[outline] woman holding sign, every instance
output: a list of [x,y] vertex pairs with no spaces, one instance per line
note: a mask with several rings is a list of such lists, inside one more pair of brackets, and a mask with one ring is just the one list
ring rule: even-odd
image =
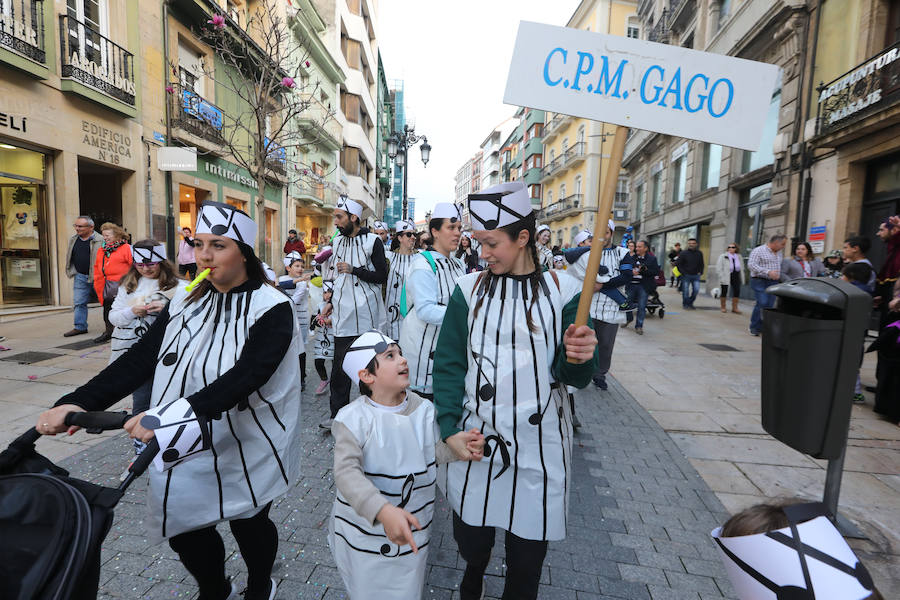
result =
[[496,185],[468,197],[474,235],[481,242],[488,270],[461,276],[448,303],[435,352],[433,371],[434,403],[441,437],[461,458],[465,452],[463,432],[476,427],[486,436],[482,461],[449,463],[446,490],[453,513],[454,537],[467,566],[460,588],[460,597],[465,600],[480,598],[497,527],[506,531],[506,561],[508,566],[503,599],[535,599],[549,540],[562,540],[566,535],[572,431],[572,420],[566,385],[584,387],[590,380],[595,363],[596,339],[592,328],[573,326],[582,285],[576,279],[556,271],[542,271],[535,244],[535,217],[525,185],[519,182]]
[[131,437],[145,442],[157,436],[161,450],[150,473],[149,506],[149,535],[166,539],[199,585],[201,600],[237,599],[237,591],[225,575],[225,547],[214,525],[228,520],[248,569],[246,599],[274,599],[275,583],[270,577],[277,550],[277,530],[267,515],[273,500],[285,493],[299,475],[300,376],[297,358],[301,343],[290,299],[270,284],[252,248],[258,226],[244,213],[224,204],[209,202],[202,205],[196,229],[195,254],[199,268],[212,271],[194,290],[180,289],[140,341],[98,375],[41,415],[36,428],[49,436],[66,430],[63,420],[68,411],[104,410],[152,378],[151,409],[125,423]]

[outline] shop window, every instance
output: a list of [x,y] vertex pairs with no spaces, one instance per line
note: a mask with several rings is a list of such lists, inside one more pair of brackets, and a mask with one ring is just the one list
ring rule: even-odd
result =
[[737,226],[737,243],[746,263],[751,250],[763,243],[763,212],[771,198],[771,181],[759,186],[741,192]]
[[722,146],[715,144],[705,143],[703,147],[702,182],[702,188],[703,190],[719,186],[722,150]]
[[743,151],[742,173],[746,173],[774,163],[774,141],[778,128],[781,94],[780,86],[775,92],[772,97],[763,130],[760,145],[758,151]]

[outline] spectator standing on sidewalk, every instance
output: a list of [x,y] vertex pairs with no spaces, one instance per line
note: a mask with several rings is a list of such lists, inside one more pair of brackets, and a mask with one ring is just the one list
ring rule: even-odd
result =
[[75,234],[69,238],[67,250],[66,275],[73,280],[73,291],[74,325],[73,329],[63,334],[65,338],[87,333],[88,329],[87,316],[87,305],[90,300],[94,274],[94,259],[103,242],[103,238],[94,231],[94,222],[89,216],[79,216],[74,222]]
[[885,260],[878,271],[876,280],[875,301],[881,312],[881,327],[884,327],[889,310],[887,306],[892,296],[892,290],[900,275],[900,216],[895,215],[886,219],[880,224],[877,235],[887,245]]
[[796,244],[794,248],[792,257],[783,259],[781,270],[781,281],[789,281],[794,279],[825,276],[826,272],[824,265],[819,259],[815,258],[811,246],[808,242],[802,241]]
[[680,253],[675,260],[675,264],[681,273],[682,285],[683,308],[690,310],[694,310],[694,303],[699,291],[700,278],[704,271],[704,258],[702,253],[698,248],[698,241],[694,238],[688,239],[688,248]]
[[732,296],[732,312],[736,314],[742,314],[738,307],[741,286],[745,283],[745,278],[743,261],[736,243],[730,243],[727,248],[727,252],[719,256],[716,265],[716,269],[720,284],[720,309],[722,313],[727,313],[726,304],[729,289]]
[[178,274],[184,276],[190,280],[195,279],[197,272],[197,267],[194,252],[194,242],[191,236],[192,232],[190,228],[184,227],[181,232],[182,240],[179,244],[177,255],[178,270]]
[[123,228],[108,221],[101,226],[101,232],[104,242],[104,246],[98,249],[93,270],[93,282],[96,293],[103,305],[103,317],[106,327],[105,332],[93,340],[96,344],[110,341],[114,327],[109,320],[109,314],[118,291],[118,284],[120,280],[129,270],[132,264],[132,252]]
[[871,247],[871,242],[868,237],[860,236],[854,236],[845,240],[842,252],[844,266],[857,262],[866,264],[871,268],[870,273],[870,278],[867,284],[867,291],[874,294],[876,286],[876,277],[874,267],[870,261],[866,256]]
[[286,256],[292,252],[298,252],[301,256],[306,253],[306,247],[302,239],[304,234],[300,234],[298,238],[298,232],[294,229],[290,229],[288,233],[288,238],[284,245],[283,252]]
[[[675,266],[675,261],[681,252],[681,243],[675,243],[673,249],[669,252],[667,256],[669,260],[670,265],[674,268]],[[673,269],[672,274],[670,278],[670,287],[676,287],[676,283],[680,288],[680,276],[676,276]]]
[[[642,335],[648,295],[654,291],[656,287],[654,279],[659,270],[659,266],[655,257],[649,253],[648,242],[642,240],[635,243],[635,255],[631,257],[632,263],[632,279],[628,287],[628,300],[637,306],[635,318],[635,333]],[[633,312],[626,312],[626,323],[621,326],[626,328],[633,318]]]
[[750,284],[756,298],[756,302],[751,316],[749,331],[751,335],[759,336],[761,332],[762,320],[762,310],[773,306],[775,297],[765,292],[768,287],[779,282],[781,277],[781,253],[786,244],[786,236],[782,234],[776,234],[771,237],[768,243],[758,246],[751,251],[748,261],[748,266],[751,278]]

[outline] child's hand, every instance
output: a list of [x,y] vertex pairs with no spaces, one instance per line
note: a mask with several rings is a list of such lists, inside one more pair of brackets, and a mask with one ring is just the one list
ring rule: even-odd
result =
[[409,545],[414,553],[417,553],[418,549],[413,538],[411,526],[417,530],[421,530],[421,526],[417,518],[407,511],[388,503],[377,514],[376,519],[381,522],[390,541],[400,546],[405,545]]
[[447,438],[446,443],[451,449],[457,458],[464,461],[481,460],[483,457],[484,437],[477,428],[472,430],[459,432]]
[[483,451],[485,444],[485,438],[478,429],[474,428],[467,433],[472,435],[469,442],[466,444],[466,448],[471,452],[472,456],[471,460],[476,461],[480,461],[484,456]]

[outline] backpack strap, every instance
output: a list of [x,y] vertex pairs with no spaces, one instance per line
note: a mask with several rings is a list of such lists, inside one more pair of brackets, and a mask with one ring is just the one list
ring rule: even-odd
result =
[[436,273],[437,271],[437,266],[435,261],[431,255],[430,251],[422,251],[421,253],[429,264],[433,272]]

